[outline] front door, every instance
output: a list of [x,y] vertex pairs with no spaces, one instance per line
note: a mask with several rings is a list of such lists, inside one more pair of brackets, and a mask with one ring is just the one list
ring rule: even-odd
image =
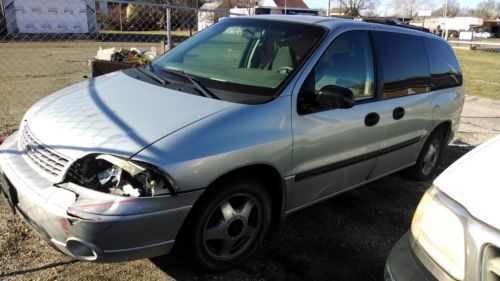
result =
[[[287,210],[293,210],[311,204],[364,181],[368,178],[375,164],[381,145],[382,132],[378,126],[379,112],[383,110],[375,95],[375,72],[369,33],[365,31],[350,31],[337,36],[325,51],[301,86],[298,93],[292,121],[293,141],[293,161],[295,178],[287,202]],[[354,94],[355,102],[354,106],[350,108],[342,108],[318,102],[319,94],[324,87],[333,85],[348,89]]]

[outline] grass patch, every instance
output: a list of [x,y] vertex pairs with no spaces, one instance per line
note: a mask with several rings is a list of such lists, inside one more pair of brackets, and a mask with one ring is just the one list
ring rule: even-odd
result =
[[500,99],[500,53],[492,52],[476,51],[464,49],[454,48],[454,50],[460,63],[464,77],[464,86],[466,94],[480,96],[495,99]]

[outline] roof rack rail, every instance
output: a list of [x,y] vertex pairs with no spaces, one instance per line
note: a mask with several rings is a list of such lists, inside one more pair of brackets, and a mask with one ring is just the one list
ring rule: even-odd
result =
[[356,20],[364,21],[365,22],[376,23],[395,26],[416,30],[417,30],[430,33],[430,30],[426,28],[417,26],[411,25],[402,21],[397,18],[379,17],[381,18],[373,17],[366,17],[364,18],[357,18]]
[[336,15],[330,15],[329,17],[333,18],[342,19],[354,19],[357,17],[352,16],[348,16]]

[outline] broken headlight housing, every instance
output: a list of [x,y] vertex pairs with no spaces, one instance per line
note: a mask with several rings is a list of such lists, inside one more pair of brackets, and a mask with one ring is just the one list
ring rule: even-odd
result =
[[66,181],[72,182],[77,184],[100,192],[109,193],[120,196],[133,197],[146,197],[170,194],[175,194],[175,184],[171,178],[164,172],[152,165],[116,156],[104,154],[98,155],[90,155],[75,162],[70,168],[66,176]]

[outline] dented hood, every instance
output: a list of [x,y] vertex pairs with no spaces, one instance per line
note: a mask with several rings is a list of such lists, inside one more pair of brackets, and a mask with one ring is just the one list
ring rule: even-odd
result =
[[471,215],[487,224],[500,230],[500,206],[499,202],[500,194],[500,176],[499,172],[500,162],[500,136],[497,136],[479,146],[458,160],[437,178],[434,183],[438,188],[467,209]]
[[88,80],[62,90],[40,101],[29,110],[25,117],[29,130],[36,140],[69,158],[75,160],[89,153],[109,153],[127,157],[131,156],[150,144],[197,121],[231,106],[231,103],[176,91],[153,85],[130,77],[120,72],[93,79]]

